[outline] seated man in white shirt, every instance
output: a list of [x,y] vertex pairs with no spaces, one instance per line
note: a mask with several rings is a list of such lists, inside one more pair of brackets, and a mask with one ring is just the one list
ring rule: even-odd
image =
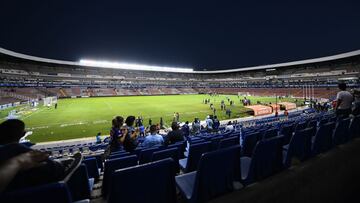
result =
[[336,100],[337,100],[335,109],[336,111],[336,115],[339,117],[344,118],[348,117],[351,112],[352,103],[354,99],[351,93],[347,91],[346,90],[346,84],[344,83],[339,83],[338,86],[341,91],[340,90],[337,94]]
[[213,129],[213,120],[209,117],[211,116],[207,116],[206,123],[206,127],[208,131],[212,131]]
[[234,130],[234,127],[231,121],[229,121],[225,129],[225,132],[230,132]]

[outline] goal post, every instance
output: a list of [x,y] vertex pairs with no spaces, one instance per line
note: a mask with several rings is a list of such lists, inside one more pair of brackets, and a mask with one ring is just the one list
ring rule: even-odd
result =
[[251,92],[238,92],[238,96],[251,96],[250,93]]
[[55,96],[53,97],[47,97],[43,98],[44,104],[44,106],[48,106],[48,107],[53,105],[57,103],[57,97]]

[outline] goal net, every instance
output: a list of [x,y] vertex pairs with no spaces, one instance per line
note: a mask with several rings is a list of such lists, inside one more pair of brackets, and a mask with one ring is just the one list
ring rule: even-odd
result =
[[251,92],[238,92],[238,96],[251,96],[250,93]]
[[44,105],[45,106],[51,106],[57,103],[57,97],[45,97],[44,99],[43,97]]

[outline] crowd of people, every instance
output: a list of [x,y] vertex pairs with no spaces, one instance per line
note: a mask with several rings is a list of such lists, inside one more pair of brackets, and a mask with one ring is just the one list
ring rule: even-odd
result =
[[[147,128],[144,127],[140,121],[133,116],[128,116],[124,121],[124,118],[120,116],[116,116],[112,121],[112,126],[110,132],[110,143],[108,148],[105,153],[105,156],[112,152],[117,151],[123,149],[129,152],[134,151],[138,147],[152,147],[158,145],[167,145],[172,144],[176,142],[185,140],[185,137],[190,134],[190,130],[187,122],[180,128],[179,122],[173,121],[171,127],[172,130],[164,136],[159,134],[160,128],[161,130],[160,124],[156,125],[152,124]],[[138,138],[145,136],[143,140]],[[139,122],[135,125],[136,121]]]
[[245,106],[250,106],[251,104],[251,100],[246,98],[245,96],[243,100],[241,100],[241,101],[244,107]]
[[[221,100],[220,105],[220,109],[221,111],[225,111],[225,115],[229,118],[231,118],[231,114],[232,112],[230,108],[226,106],[225,101],[223,100]],[[211,103],[211,99],[203,99],[203,103],[206,104],[210,104],[209,106],[212,111],[213,115],[210,116],[215,117],[216,117],[217,114],[216,113],[217,111],[213,103]],[[233,106],[235,104],[233,100],[232,100],[228,97],[226,97],[227,102],[228,100],[229,106]],[[215,99],[214,100],[215,102]]]
[[354,89],[350,91],[347,90],[347,85],[344,83],[340,83],[339,82],[338,87],[340,91],[337,94],[335,99],[331,101],[321,102],[315,99],[315,100],[310,101],[310,107],[314,108],[317,112],[333,110],[335,111],[338,117],[347,117],[351,114],[355,116],[360,114],[360,89]]
[[[134,125],[136,121],[135,116],[128,116],[124,121],[124,118],[120,116],[116,116],[112,121],[112,127],[110,131],[110,143],[108,148],[105,153],[106,154],[123,149],[130,152],[134,150],[138,147],[146,148],[149,147],[172,144],[177,142],[185,140],[187,136],[199,134],[202,129],[205,129],[209,132],[217,132],[220,126],[220,122],[216,115],[208,115],[205,120],[205,124],[206,125],[202,126],[199,118],[195,118],[191,124],[191,126],[187,120],[180,128],[180,123],[176,121],[172,121],[171,127],[171,131],[167,132],[165,131],[160,134],[161,128],[159,124],[156,125],[152,124],[145,129],[141,123]],[[138,139],[142,137],[142,134],[146,135],[143,139]],[[176,120],[176,112],[174,118]]]

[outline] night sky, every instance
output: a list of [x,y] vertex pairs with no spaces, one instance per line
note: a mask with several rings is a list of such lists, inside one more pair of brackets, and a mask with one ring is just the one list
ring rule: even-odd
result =
[[283,62],[331,55],[360,49],[360,1],[352,1],[342,0],[337,2],[325,1],[315,3],[311,1],[236,1],[150,1],[131,1],[127,2],[118,0],[99,1],[84,0],[32,1],[0,0],[0,47],[22,53],[48,58],[76,61],[82,58],[95,59],[163,66],[190,67],[202,70],[226,69]]

